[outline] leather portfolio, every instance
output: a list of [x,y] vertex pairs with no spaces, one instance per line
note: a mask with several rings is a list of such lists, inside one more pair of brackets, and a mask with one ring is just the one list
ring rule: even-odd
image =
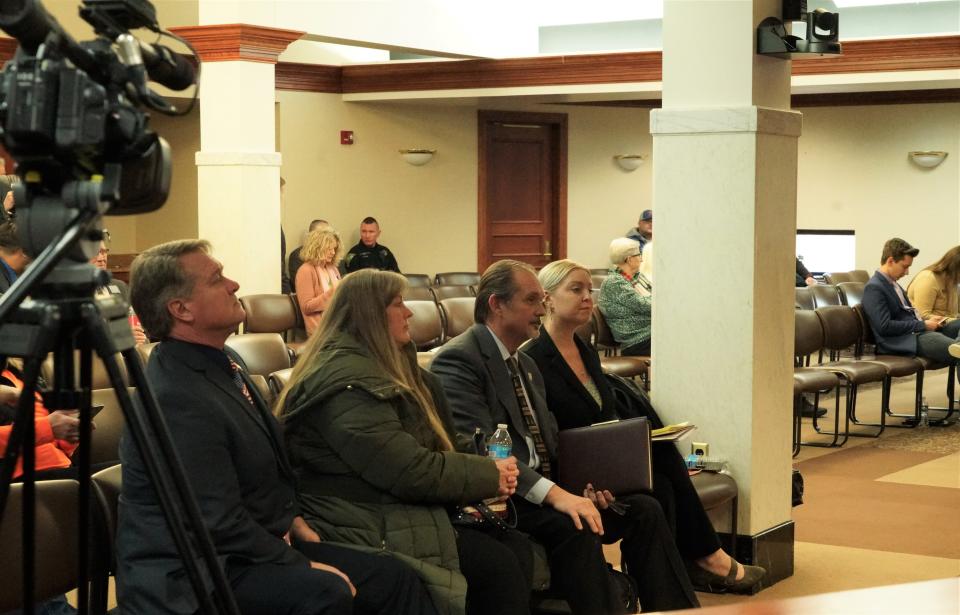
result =
[[627,494],[652,490],[650,425],[646,418],[642,417],[595,424],[590,426],[559,431],[558,485],[572,493],[580,496],[588,483],[598,490],[606,489],[615,495]]

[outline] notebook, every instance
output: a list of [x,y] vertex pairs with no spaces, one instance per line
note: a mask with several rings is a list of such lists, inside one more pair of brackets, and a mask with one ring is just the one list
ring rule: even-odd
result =
[[652,479],[650,449],[650,427],[646,418],[641,417],[600,423],[585,427],[559,431],[558,484],[569,492],[580,495],[588,482],[597,490],[604,489],[618,495],[652,490]]

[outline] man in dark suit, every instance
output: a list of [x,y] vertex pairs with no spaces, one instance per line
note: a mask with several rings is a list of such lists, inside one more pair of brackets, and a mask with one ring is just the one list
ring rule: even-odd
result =
[[[209,255],[209,243],[198,240],[182,240],[157,246],[141,254],[134,262],[131,275],[131,302],[148,330],[162,340],[152,353],[146,372],[209,531],[242,614],[433,613],[428,596],[413,571],[396,560],[323,543],[298,514],[292,472],[283,449],[278,425],[246,373],[223,352],[224,342],[246,315],[236,296],[238,284],[223,275],[222,266]],[[198,606],[163,515],[155,490],[134,441],[126,433],[120,445],[123,475],[117,542],[118,560],[118,602],[123,612],[139,615],[159,613],[194,614]]]
[[529,534],[547,548],[553,577],[550,585],[560,591],[575,613],[622,612],[623,606],[612,603],[601,544],[625,537],[625,559],[640,568],[627,570],[639,584],[640,601],[644,611],[695,607],[698,603],[660,507],[653,498],[642,494],[614,502],[610,493],[586,488],[583,496],[566,491],[548,479],[556,464],[558,435],[556,421],[546,406],[543,380],[533,360],[517,351],[521,344],[537,335],[543,310],[544,293],[531,266],[516,261],[498,261],[484,272],[477,290],[474,326],[444,346],[430,366],[441,379],[452,409],[458,432],[469,435],[478,427],[489,436],[500,422],[507,424],[513,443],[513,452],[521,468],[514,502],[518,512],[518,529]]
[[960,320],[946,323],[944,317],[934,316],[926,320],[922,319],[897,281],[907,274],[919,250],[900,238],[892,238],[885,243],[882,254],[880,267],[865,286],[862,304],[869,324],[876,340],[878,350],[883,353],[926,357],[942,363],[950,363],[960,358],[960,346],[957,342],[960,335]]

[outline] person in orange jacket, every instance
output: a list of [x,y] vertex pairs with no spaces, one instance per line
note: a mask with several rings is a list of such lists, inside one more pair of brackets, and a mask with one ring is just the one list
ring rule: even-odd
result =
[[[38,473],[51,470],[67,469],[71,466],[70,458],[79,443],[79,419],[76,411],[57,411],[51,412],[45,407],[38,392],[34,404],[35,434],[35,469]],[[0,425],[0,459],[5,454],[12,431],[12,422],[23,387],[22,374],[12,361],[9,361],[0,374],[0,421],[8,424]],[[13,475],[15,479],[22,475],[22,455],[18,459]]]

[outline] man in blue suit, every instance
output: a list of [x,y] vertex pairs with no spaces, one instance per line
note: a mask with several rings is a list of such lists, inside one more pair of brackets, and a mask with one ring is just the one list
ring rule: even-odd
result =
[[922,320],[897,281],[908,273],[913,260],[920,251],[899,237],[886,241],[883,249],[880,267],[865,286],[862,303],[869,324],[876,340],[878,351],[883,353],[926,357],[942,363],[950,363],[960,358],[960,320],[944,324],[944,317],[934,316],[926,320]]

